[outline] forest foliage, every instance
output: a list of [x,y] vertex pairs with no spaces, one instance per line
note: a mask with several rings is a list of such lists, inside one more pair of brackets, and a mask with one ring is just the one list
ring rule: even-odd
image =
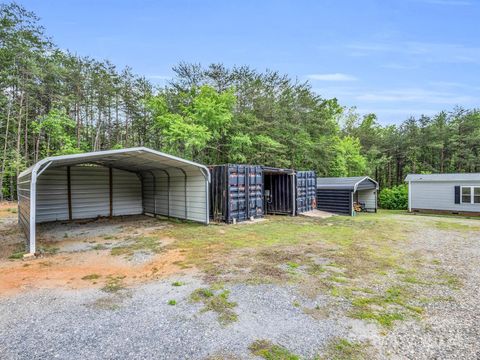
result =
[[435,116],[406,119],[401,125],[380,125],[374,113],[362,117],[353,109],[343,106],[335,99],[327,99],[313,91],[309,84],[271,70],[259,71],[247,66],[227,67],[221,64],[211,64],[205,67],[198,64],[180,63],[173,68],[174,77],[164,87],[156,87],[146,77],[135,75],[131,68],[119,69],[110,62],[81,56],[59,49],[47,35],[37,16],[15,3],[0,5],[0,198],[16,198],[16,177],[22,170],[46,156],[136,146],[145,146],[206,164],[235,163],[248,163],[290,168],[315,170],[319,176],[340,176],[369,175],[378,180],[382,188],[401,184],[406,173],[433,172],[480,172],[480,113],[478,109],[467,110],[459,108],[452,112],[441,112]]

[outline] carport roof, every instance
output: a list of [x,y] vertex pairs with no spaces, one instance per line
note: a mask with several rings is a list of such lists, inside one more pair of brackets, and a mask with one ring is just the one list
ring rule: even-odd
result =
[[144,147],[137,147],[124,149],[101,151],[51,157],[46,158],[38,162],[21,173],[19,178],[30,174],[39,170],[44,166],[50,166],[54,167],[65,166],[69,166],[87,163],[96,164],[108,167],[113,167],[119,169],[138,172],[172,168],[195,168],[200,170],[207,178],[210,182],[210,175],[206,166],[168,154],[157,151]]
[[[322,189],[330,189],[349,190],[356,191],[358,186],[364,182],[366,186],[362,186],[362,189],[378,189],[378,183],[374,180],[367,176],[360,176],[358,177],[333,177],[317,178],[317,188]],[[370,186],[367,184],[371,184]]]

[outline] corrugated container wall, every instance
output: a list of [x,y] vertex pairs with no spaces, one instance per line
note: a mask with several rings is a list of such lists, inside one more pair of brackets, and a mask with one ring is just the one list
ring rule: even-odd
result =
[[211,176],[210,193],[210,216],[215,221],[221,221],[229,223],[244,221],[253,218],[263,217],[263,175],[261,166],[237,165],[228,164],[210,167]]
[[316,209],[316,175],[314,171],[296,171],[296,193],[297,213],[301,213],[309,211]]

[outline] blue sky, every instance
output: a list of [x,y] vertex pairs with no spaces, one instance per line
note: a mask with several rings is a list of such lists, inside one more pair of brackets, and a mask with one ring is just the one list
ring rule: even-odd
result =
[[19,0],[21,4],[39,15],[44,26],[57,45],[81,55],[108,59],[120,67],[130,65],[136,73],[144,75],[160,85],[172,75],[171,67],[180,61],[208,63],[221,62],[229,66],[247,64],[260,70],[268,68],[278,70],[300,80],[310,80],[315,91],[325,97],[337,97],[342,105],[356,107],[360,113],[375,112],[383,124],[400,122],[411,115],[432,114],[444,109],[451,110],[457,105],[471,108],[480,106],[480,0],[319,0],[315,1],[249,0],[198,1],[176,0],[165,1],[79,0]]

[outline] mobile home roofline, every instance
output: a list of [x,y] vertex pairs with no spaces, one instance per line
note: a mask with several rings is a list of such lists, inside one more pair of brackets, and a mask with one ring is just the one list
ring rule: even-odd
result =
[[405,179],[405,182],[417,182],[426,181],[424,182],[431,181],[437,182],[446,181],[480,181],[480,173],[446,173],[442,174],[408,174]]

